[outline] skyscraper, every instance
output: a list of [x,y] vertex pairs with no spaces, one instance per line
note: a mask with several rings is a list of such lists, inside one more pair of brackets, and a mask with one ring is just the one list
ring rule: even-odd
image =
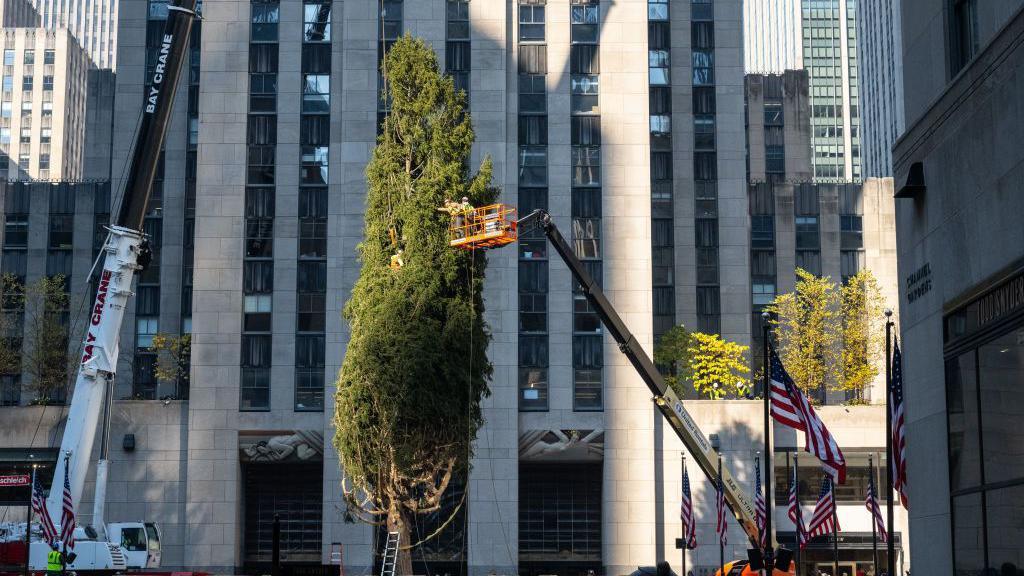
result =
[[860,149],[859,77],[857,61],[857,0],[803,0],[802,11],[803,62],[810,75],[812,146],[812,164],[815,181],[857,181],[861,180]]
[[[52,30],[63,28],[68,30],[88,55],[93,65],[98,68],[115,68],[117,45],[117,25],[119,0],[0,0],[0,22],[9,27],[40,27]],[[165,1],[154,3],[153,9],[159,11],[162,5],[167,5]]]
[[3,50],[2,101],[0,105],[0,179],[21,180],[75,180],[83,177],[86,139],[86,102],[88,63],[86,55],[67,31],[24,28],[0,28]]
[[744,65],[747,73],[767,74],[771,73],[778,74],[786,70],[803,68],[803,61],[801,0],[744,0],[743,26],[744,42]]
[[901,3],[887,0],[859,0],[858,26],[859,38],[860,91],[861,109],[863,177],[892,177],[892,148],[896,140],[903,132],[905,123],[903,101],[903,56],[901,38]]

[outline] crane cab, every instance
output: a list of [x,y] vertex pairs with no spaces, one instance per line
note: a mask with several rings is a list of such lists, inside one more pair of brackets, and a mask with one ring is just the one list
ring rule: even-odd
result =
[[518,232],[516,208],[503,204],[493,204],[486,206],[471,209],[452,215],[449,230],[449,242],[451,246],[470,250],[480,248],[494,248],[504,246],[517,240]]
[[161,560],[161,547],[159,531],[155,523],[129,522],[109,523],[107,527],[110,542],[119,544],[123,552],[128,569],[159,568]]

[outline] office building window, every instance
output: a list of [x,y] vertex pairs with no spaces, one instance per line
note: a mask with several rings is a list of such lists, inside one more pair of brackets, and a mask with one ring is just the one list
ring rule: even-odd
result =
[[243,334],[241,342],[241,367],[242,371],[240,409],[244,411],[265,411],[270,409],[270,377],[271,355],[271,336]]
[[947,0],[949,4],[950,16],[949,20],[948,47],[950,59],[950,75],[955,76],[973,57],[979,48],[979,42],[977,12],[978,0]]
[[251,9],[251,42],[278,42],[279,15],[279,0],[252,0]]
[[305,2],[303,8],[304,19],[303,38],[303,42],[329,42],[331,39],[331,3],[329,0],[324,2]]
[[519,38],[520,42],[543,42],[545,39],[545,15],[546,5],[539,3],[531,4],[521,3],[519,7]]
[[601,335],[573,335],[574,400],[573,409],[579,411],[586,411],[601,410],[603,406],[603,382],[602,378],[603,358],[603,340]]
[[323,411],[324,406],[325,352],[325,335],[296,335],[296,366],[295,411]]

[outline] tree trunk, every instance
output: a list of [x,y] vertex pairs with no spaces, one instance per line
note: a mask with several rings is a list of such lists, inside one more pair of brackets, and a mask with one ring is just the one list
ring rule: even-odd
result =
[[393,510],[388,516],[387,525],[388,532],[399,532],[399,549],[397,554],[395,572],[395,576],[413,576],[413,570],[411,549],[403,549],[413,543],[410,539],[409,522],[407,516],[400,511]]

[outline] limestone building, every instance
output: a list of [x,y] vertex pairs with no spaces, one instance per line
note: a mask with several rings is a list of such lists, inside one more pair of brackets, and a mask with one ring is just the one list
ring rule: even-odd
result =
[[[64,29],[70,32],[87,54],[92,66],[102,69],[114,69],[116,64],[118,7],[122,2],[114,0],[0,0],[0,23],[6,27],[42,28],[53,31]],[[153,2],[152,10],[159,11],[165,10],[166,2]]]
[[1024,411],[1024,302],[1024,231],[1019,216],[1024,209],[1019,183],[1024,179],[1024,150],[1020,142],[1022,92],[1019,79],[1024,68],[1024,12],[1019,1],[958,1],[949,3],[904,1],[902,22],[904,101],[908,130],[896,143],[893,154],[897,186],[896,208],[901,309],[900,322],[904,360],[911,535],[910,548],[915,558],[915,571],[967,574],[997,571],[1012,573],[1024,565],[1021,510],[1024,505],[1024,444],[1018,423]]
[[[545,207],[598,278],[638,340],[650,351],[657,336],[679,322],[744,343],[751,342],[750,223],[743,99],[741,0],[525,0],[509,3],[450,0],[303,0],[206,0],[175,109],[146,229],[159,242],[156,264],[142,277],[125,324],[113,431],[109,517],[153,519],[161,524],[164,565],[224,573],[266,571],[274,513],[281,515],[292,567],[327,573],[338,550],[350,575],[373,569],[376,532],[351,520],[339,495],[340,472],[332,446],[333,384],[349,333],[340,313],[360,269],[354,246],[361,240],[366,166],[385,107],[377,65],[386,46],[406,32],[427,38],[458,85],[467,90],[477,133],[474,163],[489,154],[503,199],[522,210]],[[537,236],[524,235],[517,246],[490,253],[486,294],[494,373],[471,476],[450,495],[453,505],[466,493],[468,509],[425,552],[429,573],[622,574],[664,558],[677,566],[680,444],[655,413],[646,389],[574,287],[567,269]],[[153,1],[121,3],[111,191],[118,189],[164,12]],[[752,459],[759,443],[758,402],[691,402],[706,433],[715,433],[740,481],[752,486]],[[20,465],[53,443],[63,411],[23,406],[3,408],[12,423],[0,445],[17,450]],[[851,419],[841,407],[827,410],[862,482],[868,477],[866,457],[880,445],[878,407],[864,407]],[[154,378],[151,339],[156,333],[192,336],[191,371],[169,383]],[[717,563],[710,484],[691,466],[702,547],[688,557],[690,570],[707,575]],[[870,533],[859,484],[840,500],[851,534]],[[776,472],[786,478],[787,454],[802,440],[780,433]],[[733,523],[727,557],[745,557],[745,538]],[[816,472],[808,466],[803,503],[813,507]],[[447,517],[439,514],[415,528],[427,535]],[[49,433],[44,439],[21,433],[37,421]],[[785,511],[778,509],[780,539],[786,537]]]
[[3,43],[3,72],[0,90],[0,180],[74,180],[82,178],[84,170],[87,78],[89,65],[85,54],[66,30],[51,31],[27,28],[4,28],[0,32]]

